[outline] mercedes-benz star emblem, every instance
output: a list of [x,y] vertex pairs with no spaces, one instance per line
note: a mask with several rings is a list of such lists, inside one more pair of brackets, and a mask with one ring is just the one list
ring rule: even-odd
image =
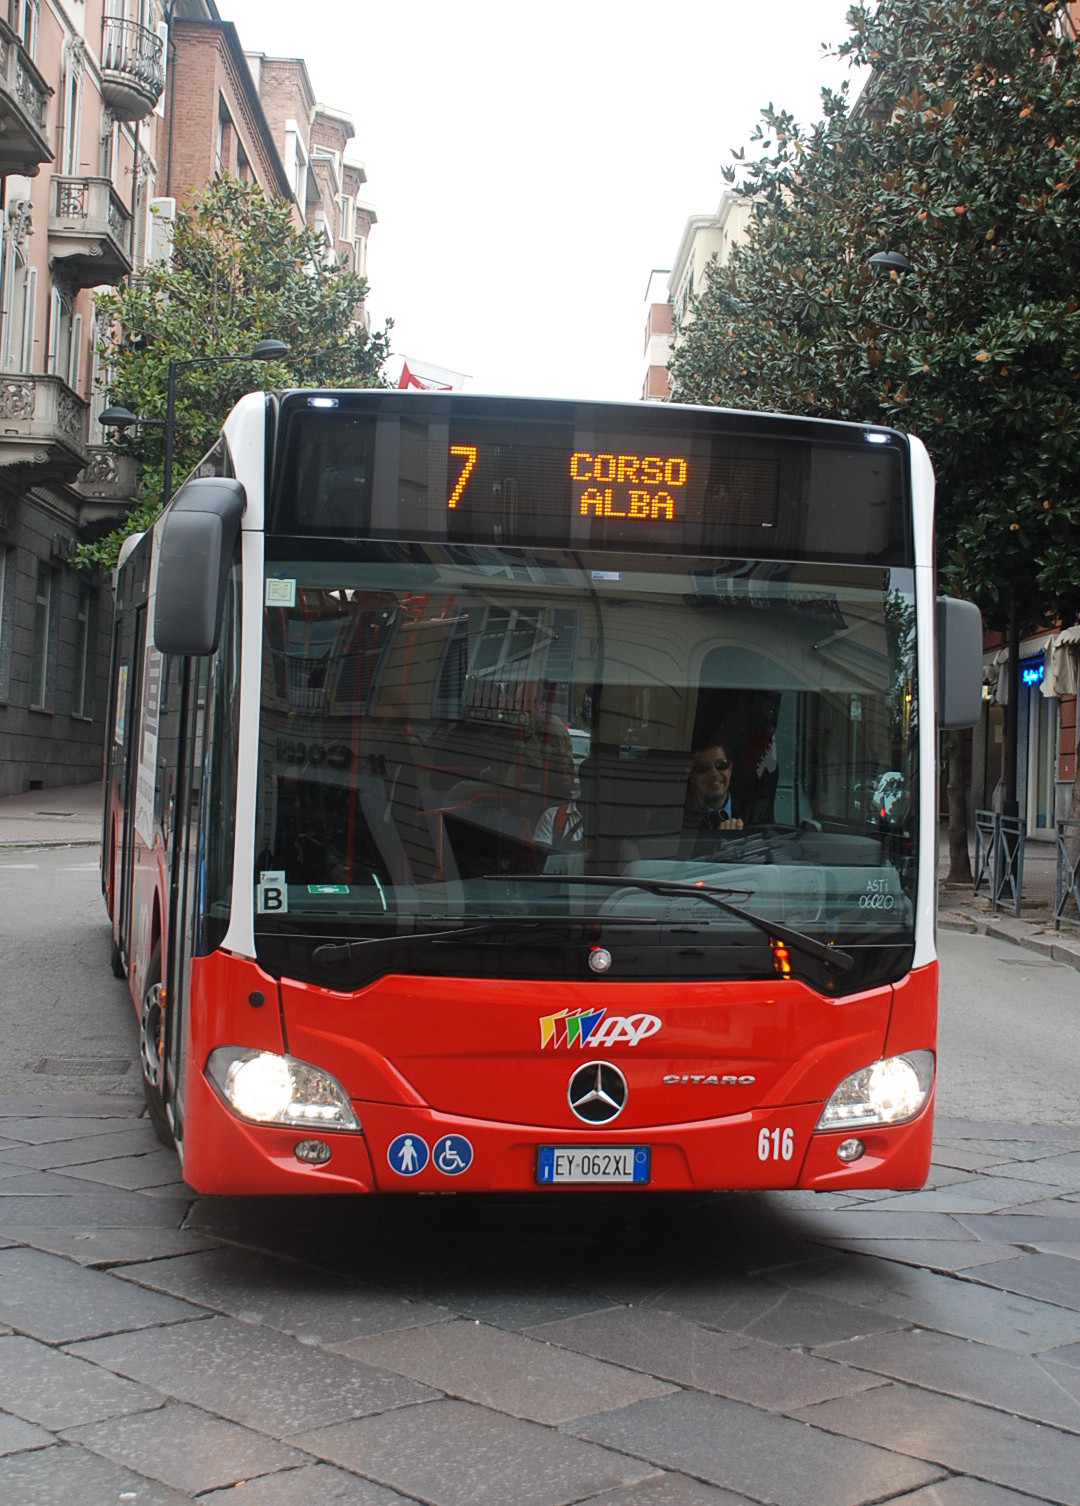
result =
[[568,1102],[574,1115],[588,1124],[602,1124],[614,1120],[625,1107],[628,1095],[627,1081],[619,1069],[605,1062],[595,1062],[579,1068],[572,1074],[568,1088]]

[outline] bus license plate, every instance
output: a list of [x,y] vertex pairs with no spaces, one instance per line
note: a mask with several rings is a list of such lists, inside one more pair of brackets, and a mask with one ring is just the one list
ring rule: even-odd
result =
[[629,1145],[609,1146],[565,1146],[543,1145],[538,1147],[537,1162],[537,1182],[546,1185],[594,1183],[648,1183],[650,1176],[650,1147]]

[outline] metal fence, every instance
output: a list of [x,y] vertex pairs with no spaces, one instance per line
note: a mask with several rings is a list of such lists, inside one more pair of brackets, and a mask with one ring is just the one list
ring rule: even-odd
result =
[[[993,911],[1011,900],[1014,915],[1019,916],[1021,912],[1024,855],[1026,836],[1026,822],[1024,818],[1002,815],[990,810],[979,810],[975,812],[974,894],[978,894],[985,880]],[[1061,848],[1059,844],[1059,872],[1061,859]]]
[[1060,930],[1061,921],[1070,902],[1080,920],[1080,879],[1077,874],[1080,869],[1080,821],[1058,821],[1057,826],[1057,854],[1054,915],[1055,929]]

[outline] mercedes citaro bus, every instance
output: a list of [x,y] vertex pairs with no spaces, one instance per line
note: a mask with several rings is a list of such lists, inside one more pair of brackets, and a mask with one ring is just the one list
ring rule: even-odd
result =
[[[178,1149],[186,1182],[203,1193],[914,1187],[925,1181],[931,1149],[938,970],[935,952],[936,732],[978,716],[980,624],[974,607],[934,595],[932,467],[919,441],[885,428],[704,408],[345,389],[248,394],[234,407],[214,448],[118,566],[102,878],[113,931],[113,969],[126,979],[139,1017],[142,1077],[154,1127]],[[699,749],[724,768],[733,815],[714,831],[700,822],[691,766]]]

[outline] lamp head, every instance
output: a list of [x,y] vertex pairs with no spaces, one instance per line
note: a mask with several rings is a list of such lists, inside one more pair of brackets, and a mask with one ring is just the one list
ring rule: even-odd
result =
[[103,410],[99,417],[99,423],[107,429],[113,429],[121,432],[135,425],[139,422],[137,415],[125,407],[118,405],[110,405]]
[[877,271],[902,275],[914,270],[914,264],[902,253],[888,250],[871,255],[868,260],[870,267]]

